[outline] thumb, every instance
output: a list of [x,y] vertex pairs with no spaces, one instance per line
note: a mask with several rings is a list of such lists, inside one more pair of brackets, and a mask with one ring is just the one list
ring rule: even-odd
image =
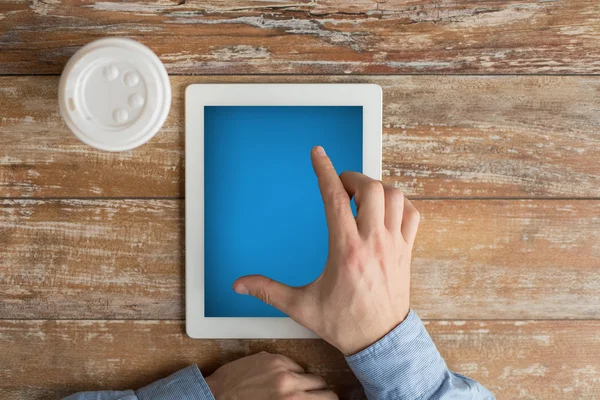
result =
[[297,303],[300,292],[298,288],[291,287],[261,275],[251,275],[238,278],[233,285],[233,290],[239,294],[249,294],[289,315],[293,314],[293,304]]

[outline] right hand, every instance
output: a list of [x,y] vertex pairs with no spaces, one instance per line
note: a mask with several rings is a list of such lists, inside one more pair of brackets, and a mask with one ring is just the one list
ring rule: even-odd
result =
[[[398,189],[356,172],[346,172],[338,176],[329,158],[320,146],[312,150],[312,160],[324,203],[329,232],[329,255],[322,275],[305,287],[291,287],[262,276],[248,276],[240,278],[233,284],[237,293],[252,295],[284,312],[296,321],[314,332],[348,356],[368,347],[384,336],[405,319],[409,312],[410,270],[411,253],[419,222],[419,213]],[[357,218],[353,217],[349,201],[353,196],[357,206]]]
[[334,400],[339,399],[332,391],[328,390],[326,382],[320,377],[305,373],[303,368],[290,359],[282,355],[273,354],[262,352],[229,363],[221,367],[206,379],[208,385],[216,400],[235,400],[242,399],[265,400]]

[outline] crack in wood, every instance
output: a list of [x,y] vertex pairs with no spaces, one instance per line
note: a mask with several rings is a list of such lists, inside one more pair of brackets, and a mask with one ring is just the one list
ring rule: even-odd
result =
[[316,0],[314,0],[309,3],[302,3],[279,5],[274,5],[252,6],[238,7],[230,8],[214,9],[214,12],[230,12],[241,11],[264,10],[279,10],[296,9],[306,7],[310,8],[317,6]]
[[333,44],[347,44],[350,48],[356,52],[360,52],[361,48],[359,43],[355,39],[356,36],[361,36],[362,32],[345,32],[324,28],[325,21],[297,19],[287,19],[267,18],[263,15],[261,16],[246,16],[227,19],[185,19],[179,20],[176,22],[187,24],[204,24],[208,25],[229,24],[243,24],[262,29],[282,30],[286,33],[290,34],[316,36],[323,39]]
[[502,9],[498,8],[475,8],[472,14],[473,15],[477,15],[486,13],[490,13],[502,11]]

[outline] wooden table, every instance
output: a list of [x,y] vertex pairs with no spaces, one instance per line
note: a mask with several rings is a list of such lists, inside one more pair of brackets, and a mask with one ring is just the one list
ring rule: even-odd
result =
[[[0,399],[55,399],[78,390],[138,387],[195,362],[207,373],[235,358],[263,350],[284,353],[325,378],[345,400],[363,398],[362,392],[340,354],[322,341],[191,340],[184,334],[184,178],[184,86],[199,82],[374,82],[384,90],[384,180],[404,190],[424,215],[413,261],[413,302],[451,368],[479,380],[501,399],[593,399],[600,394],[600,4],[597,0],[430,0],[234,0],[180,1],[0,0],[0,309]],[[166,125],[153,140],[135,151],[114,154],[90,149],[71,135],[57,113],[57,78],[69,57],[82,45],[94,39],[112,35],[127,36],[145,43],[161,57],[171,75],[174,102]]]

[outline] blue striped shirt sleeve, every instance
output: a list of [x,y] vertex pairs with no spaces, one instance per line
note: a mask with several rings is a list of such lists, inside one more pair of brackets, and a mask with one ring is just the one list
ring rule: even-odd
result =
[[449,370],[418,316],[412,309],[405,320],[383,338],[366,349],[345,359],[363,386],[367,397],[371,400],[380,400],[469,399],[485,400],[494,399],[493,395],[479,383]]
[[[418,316],[411,310],[405,320],[383,338],[366,349],[347,358],[348,363],[363,386],[369,400],[441,400],[462,399],[485,400],[495,399],[493,395],[479,383],[449,370]],[[63,400],[215,400],[209,389],[196,364],[136,391],[111,391],[78,393]]]
[[136,391],[114,391],[84,392],[71,395],[63,400],[215,400],[197,365],[192,365],[169,376]]

